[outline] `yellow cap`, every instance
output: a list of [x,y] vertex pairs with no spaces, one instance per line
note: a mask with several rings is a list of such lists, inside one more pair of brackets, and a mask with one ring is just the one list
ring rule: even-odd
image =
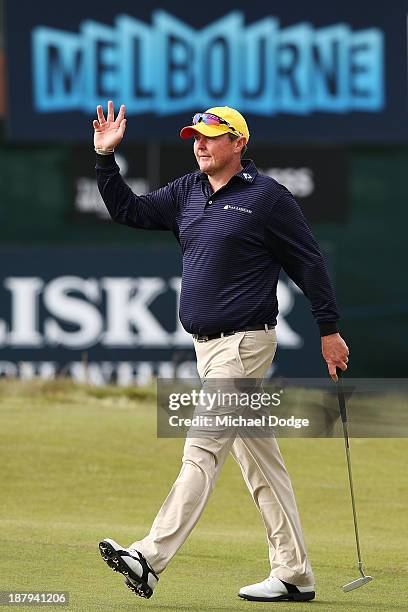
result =
[[[243,116],[236,110],[227,106],[223,106],[221,107],[214,107],[206,110],[205,112],[213,114],[228,122],[234,129],[245,137],[248,143],[249,137],[249,132],[247,124]],[[234,133],[229,126],[225,124],[213,125],[208,125],[201,121],[194,125],[185,126],[180,132],[181,138],[186,139],[198,132],[208,137],[213,137],[228,133]]]

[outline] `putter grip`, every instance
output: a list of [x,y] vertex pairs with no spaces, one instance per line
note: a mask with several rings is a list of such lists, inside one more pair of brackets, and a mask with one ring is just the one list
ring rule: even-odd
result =
[[338,377],[337,388],[338,403],[339,405],[340,416],[343,423],[347,423],[347,416],[345,399],[343,387],[342,383],[341,378],[342,371],[338,368],[336,368],[336,372]]

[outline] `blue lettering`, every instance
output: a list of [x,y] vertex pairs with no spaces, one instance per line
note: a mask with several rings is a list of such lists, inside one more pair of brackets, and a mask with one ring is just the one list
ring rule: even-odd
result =
[[34,107],[41,112],[52,112],[61,110],[81,108],[83,99],[83,89],[82,40],[76,35],[45,27],[38,27],[33,30],[33,63],[32,67],[33,73]]
[[189,94],[190,90],[194,90],[194,82],[191,73],[191,68],[193,61],[193,51],[191,46],[188,42],[173,35],[167,36],[167,49],[166,56],[168,61],[166,73],[167,79],[167,94],[169,98],[181,98]]
[[245,27],[242,11],[234,11],[203,28],[198,32],[164,10],[153,11],[151,26],[127,15],[118,15],[113,28],[90,20],[82,22],[79,34],[43,27],[34,28],[32,35],[34,107],[40,112],[67,111],[77,109],[92,113],[96,105],[108,99],[126,103],[128,114],[154,113],[164,115],[226,104],[237,107],[246,112],[269,116],[279,113],[302,115],[314,112],[344,113],[354,111],[376,112],[384,108],[384,44],[382,31],[374,28],[353,32],[346,23],[316,29],[309,23],[297,24],[281,30],[275,17],[267,17]]
[[210,96],[216,98],[222,98],[227,95],[229,90],[230,68],[228,44],[225,38],[220,36],[213,40],[211,45],[207,48],[207,56],[205,59],[204,77],[206,88]]
[[350,36],[349,28],[343,24],[322,29],[315,34],[313,49],[313,73],[312,77],[313,85],[314,108],[328,112],[344,112],[350,108],[349,85],[348,53]]
[[277,20],[268,17],[251,25],[243,32],[240,63],[243,82],[242,95],[245,107],[254,112],[267,115],[276,112],[277,101],[275,97],[277,41]]
[[301,24],[282,31],[279,36],[279,50],[277,92],[279,100],[279,109],[284,112],[300,114],[308,113],[312,105],[310,76],[312,61],[311,47],[312,37],[312,28],[307,24]]
[[382,33],[377,30],[371,29],[364,31],[355,33],[350,48],[350,93],[353,103],[353,108],[357,110],[369,110],[376,111],[381,109],[384,104],[383,54],[383,38]]
[[199,55],[201,68],[200,72],[199,97],[199,107],[209,107],[227,104],[231,106],[239,106],[242,98],[240,91],[242,77],[240,73],[239,56],[239,43],[243,26],[243,14],[237,11],[229,14],[202,30],[200,37]]
[[155,85],[154,65],[153,61],[154,53],[154,40],[151,34],[151,28],[136,20],[125,15],[117,17],[116,22],[119,33],[119,81],[121,85],[121,101],[126,100],[127,114],[137,114],[152,111]]
[[[154,54],[155,65],[154,69],[155,79],[155,109],[157,113],[164,115],[186,110],[195,107],[196,84],[198,79],[198,68],[195,53],[195,31],[164,11],[155,11],[153,18],[153,22],[156,29],[156,48]],[[180,91],[183,95],[177,95]],[[198,107],[202,106],[198,102]]]
[[85,82],[85,96],[83,102],[84,107],[92,113],[101,100],[111,99],[115,102],[119,102],[120,98],[120,87],[118,77],[118,59],[119,55],[117,46],[118,38],[117,32],[113,29],[93,21],[87,21],[82,24],[81,30],[84,43],[84,68],[86,77]]

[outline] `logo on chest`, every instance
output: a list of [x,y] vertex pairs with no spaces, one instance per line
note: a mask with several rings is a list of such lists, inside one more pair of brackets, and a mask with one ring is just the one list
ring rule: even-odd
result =
[[231,210],[248,213],[248,214],[252,214],[252,210],[246,208],[227,204],[222,208],[225,210]]

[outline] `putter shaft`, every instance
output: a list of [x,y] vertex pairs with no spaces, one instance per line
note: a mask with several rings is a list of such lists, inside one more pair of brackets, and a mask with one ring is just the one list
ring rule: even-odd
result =
[[353,590],[362,586],[372,580],[372,576],[365,576],[361,554],[357,518],[356,506],[355,501],[352,473],[350,452],[348,432],[348,426],[344,390],[341,381],[341,371],[337,370],[338,375],[337,390],[338,400],[343,429],[349,481],[352,506],[354,528],[358,561],[358,567],[361,577],[353,581],[342,586],[343,591],[346,592]]

